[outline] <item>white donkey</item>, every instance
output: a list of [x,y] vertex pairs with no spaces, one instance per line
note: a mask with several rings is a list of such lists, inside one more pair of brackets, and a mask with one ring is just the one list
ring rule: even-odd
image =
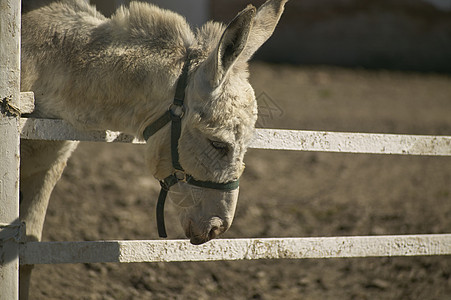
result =
[[[253,89],[248,82],[247,62],[258,48],[271,36],[288,0],[269,0],[257,10],[252,5],[241,11],[227,27],[215,22],[209,22],[193,33],[182,16],[146,3],[132,2],[129,8],[120,8],[110,19],[106,18],[82,0],[68,0],[54,1],[24,1],[22,22],[22,67],[21,90],[35,92],[36,108],[33,117],[62,118],[77,128],[93,130],[118,130],[147,140],[146,161],[151,173],[162,182],[165,190],[171,187],[169,195],[180,207],[180,220],[186,234],[193,244],[204,243],[224,232],[231,226],[238,196],[237,181],[244,169],[243,157],[254,130],[257,114],[257,105]],[[26,221],[28,240],[40,240],[49,197],[77,143],[73,142],[25,141],[21,144],[21,220]],[[26,298],[31,267],[27,266],[21,269],[21,297]]]

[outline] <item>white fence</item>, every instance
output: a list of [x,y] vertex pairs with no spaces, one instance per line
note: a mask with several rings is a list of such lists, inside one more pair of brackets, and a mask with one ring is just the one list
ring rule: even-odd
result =
[[[194,261],[277,259],[329,258],[451,255],[451,234],[432,234],[424,235],[371,236],[300,238],[236,239],[219,239],[200,246],[194,246],[185,240],[112,241],[72,242],[30,242],[19,244],[18,250],[9,250],[13,256],[19,251],[20,264],[47,264],[115,262],[120,263],[143,262]],[[258,129],[251,144],[251,148],[289,150],[385,154],[451,156],[451,136],[430,136],[354,133],[326,132],[290,130]],[[1,121],[2,136],[10,135],[13,139],[1,139],[0,148],[5,148],[19,136],[23,139],[54,140],[69,140],[109,142],[144,143],[132,137],[113,131],[78,131],[62,120],[22,118],[16,117],[13,127]],[[32,93],[21,93],[21,104],[19,110],[23,112],[32,111]],[[20,235],[20,227],[15,222],[9,227],[10,241],[18,243],[14,238]],[[9,132],[3,130],[5,127]]]
[[[20,66],[19,62],[20,12],[20,0],[1,0],[0,13],[2,25],[0,35],[2,46],[0,56],[0,110],[0,163],[0,299],[18,299],[18,269],[20,256],[20,264],[48,264],[71,263],[193,261],[256,259],[281,259],[361,257],[440,255],[451,255],[451,234],[353,237],[339,237],[215,240],[200,246],[190,245],[188,241],[171,240],[163,241],[105,241],[83,242],[34,242],[20,243],[22,228],[19,222],[19,149],[20,139],[99,141],[108,142],[122,142],[141,143],[132,137],[115,132],[83,132],[76,130],[61,120],[37,119],[20,118],[19,111],[32,110],[32,94],[19,93]],[[430,136],[348,133],[263,129],[258,129],[251,145],[252,148],[290,150],[412,155],[428,155],[451,156],[451,136]]]

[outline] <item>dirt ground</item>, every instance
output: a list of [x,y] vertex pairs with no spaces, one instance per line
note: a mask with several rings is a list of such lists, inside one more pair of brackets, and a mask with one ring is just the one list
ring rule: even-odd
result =
[[[265,237],[294,237],[442,233],[451,232],[451,158],[444,157],[393,156],[256,150],[251,148],[246,157],[246,170],[242,178],[240,198],[234,223],[224,238]],[[435,257],[305,260],[277,260],[183,263],[40,265],[34,268],[30,299],[398,299],[451,299],[451,256]],[[251,80],[258,96],[263,117],[258,123],[263,127],[360,132],[451,135],[451,76],[445,75],[343,69],[326,67],[309,67],[252,63]],[[159,185],[144,169],[143,146],[118,144],[86,143],[80,145],[53,193],[44,229],[44,241],[64,241],[114,239],[157,239],[154,211]],[[167,228],[170,238],[184,238],[173,207],[167,204]]]

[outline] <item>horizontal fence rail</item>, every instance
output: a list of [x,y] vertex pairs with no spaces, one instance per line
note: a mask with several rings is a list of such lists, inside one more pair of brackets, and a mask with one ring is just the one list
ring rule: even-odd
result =
[[436,234],[432,235],[367,236],[302,238],[234,239],[225,239],[213,240],[206,244],[196,246],[191,244],[186,240],[174,240],[162,241],[158,240],[134,241],[104,241],[82,242],[31,242],[21,245],[20,252],[20,264],[56,264],[79,263],[111,263],[162,262],[201,261],[234,260],[278,259],[301,259],[371,257],[418,256],[443,255],[451,255],[451,234]]
[[[394,134],[354,133],[312,131],[267,129],[257,129],[254,138],[250,144],[250,148],[265,149],[334,152],[349,153],[384,154],[417,155],[451,156],[451,136],[398,135]],[[120,142],[140,144],[145,142],[120,132],[108,131],[84,131],[76,129],[63,120],[55,119],[43,119],[21,118],[20,123],[21,138],[26,139],[53,140],[59,141],[68,140],[99,142]]]
[[68,140],[75,141],[100,142],[117,142],[139,144],[144,144],[145,142],[134,137],[120,132],[110,131],[88,131],[76,129],[65,121],[60,119],[43,119],[21,118],[20,123],[21,138],[24,139],[39,140],[62,141]]
[[257,129],[256,134],[251,144],[253,148],[265,149],[286,150],[317,151],[351,153],[382,154],[423,155],[451,156],[451,136],[400,135],[392,134],[360,133],[329,132],[319,131],[285,130],[271,129]]

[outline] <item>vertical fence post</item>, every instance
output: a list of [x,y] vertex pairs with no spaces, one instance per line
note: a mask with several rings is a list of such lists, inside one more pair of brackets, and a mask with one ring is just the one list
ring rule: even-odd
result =
[[18,239],[20,234],[19,211],[19,166],[20,154],[19,113],[18,109],[20,98],[20,22],[21,0],[0,0],[0,300],[10,300],[18,299],[19,265],[19,248]]

